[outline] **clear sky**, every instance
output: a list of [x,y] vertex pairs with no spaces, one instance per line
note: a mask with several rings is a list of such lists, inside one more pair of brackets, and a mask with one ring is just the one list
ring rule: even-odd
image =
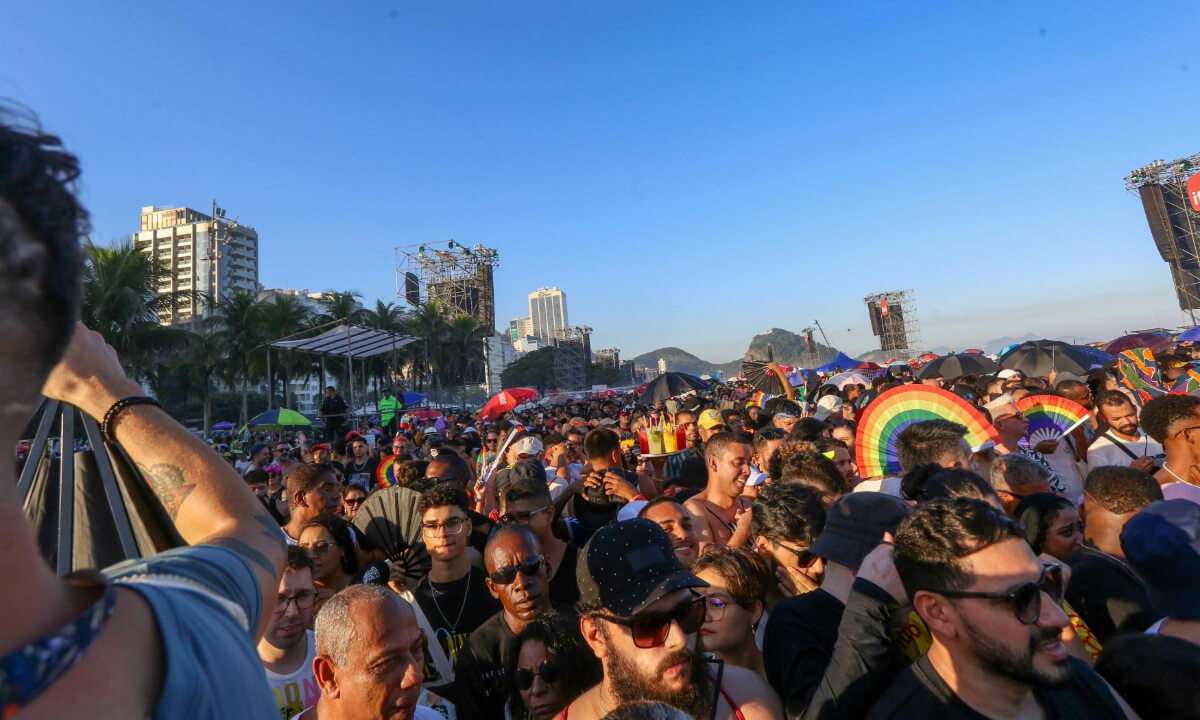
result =
[[566,290],[570,322],[594,327],[593,348],[619,347],[625,357],[671,344],[720,363],[740,356],[752,336],[775,326],[797,331],[819,318],[833,344],[855,354],[873,348],[863,296],[888,290],[915,289],[925,345],[974,345],[1005,334],[1080,335],[1107,340],[1126,329],[1182,322],[1166,266],[1156,254],[1139,202],[1121,186],[1127,172],[1158,158],[1172,159],[1200,151],[1200,65],[1196,41],[1200,13],[1193,2],[1132,3],[500,2],[43,2],[0,3],[0,95],[30,107],[82,157],[95,238],[106,241],[136,230],[141,205],[187,205],[205,211],[214,198],[260,233],[260,282],[269,287],[360,290],[368,299],[394,299],[393,246],[453,239],[501,250],[496,286],[498,323],[527,313],[526,294],[542,284]]

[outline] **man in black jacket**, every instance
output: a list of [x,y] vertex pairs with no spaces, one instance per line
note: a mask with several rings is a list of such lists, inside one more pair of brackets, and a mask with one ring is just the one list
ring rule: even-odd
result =
[[[859,573],[864,560],[913,509],[904,500],[880,493],[866,492],[844,495],[830,508],[823,531],[809,549],[826,562],[820,589],[779,601],[770,617],[764,643],[764,658],[768,680],[784,701],[787,718],[862,717],[871,701],[905,664],[891,661],[889,654],[877,669],[884,679],[874,693],[865,692],[862,683],[868,680],[861,661],[832,664],[839,639],[839,626],[853,591],[860,606],[896,605],[903,594],[893,569],[888,574],[894,579],[889,583],[880,578],[874,566]],[[889,646],[885,623],[875,623],[876,645]],[[830,692],[854,686],[854,692],[835,699]],[[889,585],[900,597],[896,599],[879,585]]]

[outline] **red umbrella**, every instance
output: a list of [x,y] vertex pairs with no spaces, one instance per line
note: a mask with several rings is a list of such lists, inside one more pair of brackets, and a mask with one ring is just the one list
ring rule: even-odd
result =
[[502,414],[513,410],[518,406],[536,399],[539,392],[534,388],[523,387],[521,388],[512,388],[501,391],[487,401],[477,414],[477,418],[482,421],[490,421],[496,419]]
[[939,357],[936,353],[928,352],[919,357],[918,360],[921,362],[928,362],[936,359]]
[[1115,356],[1127,350],[1143,348],[1148,348],[1156,355],[1166,351],[1173,347],[1174,341],[1169,337],[1154,333],[1137,333],[1119,337],[1110,342],[1103,348],[1105,352]]
[[873,362],[863,362],[855,366],[852,370],[864,370],[877,371],[882,369],[881,366]]
[[965,350],[965,354],[972,354],[981,355],[985,354],[982,349],[973,348]]

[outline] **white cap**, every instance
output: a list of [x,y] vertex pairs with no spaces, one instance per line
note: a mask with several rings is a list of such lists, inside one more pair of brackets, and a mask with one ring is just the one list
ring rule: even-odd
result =
[[1001,379],[1007,379],[1018,376],[1019,374],[1016,370],[1010,369],[1004,369],[997,373],[997,377]]
[[831,415],[842,412],[843,406],[843,401],[838,395],[826,395],[820,399],[814,412],[814,418],[822,422]]
[[534,435],[529,435],[515,441],[512,446],[517,455],[527,455],[531,456],[535,455],[543,450],[541,439]]

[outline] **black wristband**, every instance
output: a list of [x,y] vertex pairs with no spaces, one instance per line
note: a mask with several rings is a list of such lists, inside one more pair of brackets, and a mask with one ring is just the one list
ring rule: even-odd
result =
[[111,425],[121,411],[129,407],[137,405],[152,405],[161,408],[161,405],[155,398],[146,396],[130,396],[117,401],[107,410],[103,417],[100,427],[101,434],[108,442],[116,442],[114,437],[111,434]]

